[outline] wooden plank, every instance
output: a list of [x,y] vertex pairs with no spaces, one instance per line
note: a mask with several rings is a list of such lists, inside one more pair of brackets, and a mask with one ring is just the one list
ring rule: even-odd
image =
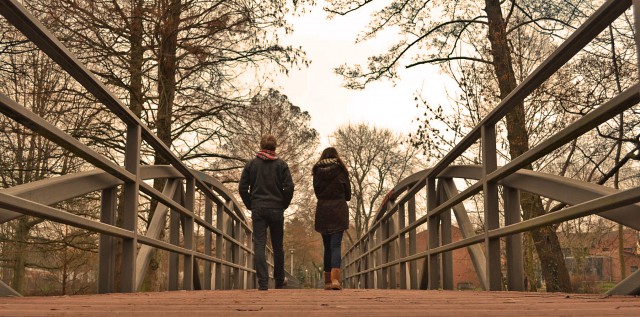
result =
[[202,291],[181,291],[152,293],[106,294],[76,296],[44,297],[0,298],[0,311],[2,316],[116,316],[120,315],[155,316],[179,315],[184,316],[228,316],[232,315],[257,316],[333,316],[341,315],[356,316],[516,316],[640,316],[640,302],[637,297],[550,293],[458,291],[381,290],[347,289],[340,291],[327,291],[319,289],[271,289],[267,291],[249,290]]

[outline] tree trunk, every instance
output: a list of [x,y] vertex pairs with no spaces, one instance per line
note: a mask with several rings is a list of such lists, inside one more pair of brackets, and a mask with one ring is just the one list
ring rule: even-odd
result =
[[[170,148],[172,143],[171,131],[173,110],[173,106],[175,99],[177,63],[176,57],[179,22],[182,8],[180,0],[162,0],[160,3],[160,44],[158,60],[158,93],[159,97],[158,110],[156,125],[156,133],[159,139]],[[142,286],[143,290],[153,290],[158,291],[160,286],[158,274],[159,263],[160,261],[158,252],[153,252]],[[156,153],[154,164],[159,165],[167,164],[170,162],[166,158]],[[166,182],[162,179],[156,179],[154,182],[154,188],[162,192]],[[153,201],[149,213],[149,219],[152,219],[157,202]]]
[[[129,55],[129,67],[130,85],[128,86],[129,96],[129,109],[139,118],[141,118],[144,97],[142,80],[143,76],[144,51],[143,40],[144,31],[142,22],[143,20],[143,0],[131,0],[131,12],[129,30],[130,28],[129,41],[131,48]],[[115,266],[115,282],[114,286],[116,290],[120,289],[120,278],[121,274],[120,265],[122,254],[122,239],[116,239],[115,263],[119,264]],[[119,203],[116,210],[116,226],[122,227],[124,207],[122,203]],[[124,189],[118,192],[117,202],[123,202]]]
[[[169,147],[172,142],[171,135],[172,113],[173,105],[175,97],[177,63],[176,59],[178,27],[180,18],[181,4],[180,0],[161,0],[161,8],[162,20],[160,24],[160,46],[158,60],[158,72],[159,76],[158,91],[159,99],[157,121],[157,136]],[[156,155],[156,164],[167,164],[166,159]]]
[[25,216],[18,219],[15,231],[15,251],[13,261],[14,261],[12,287],[15,291],[22,294],[24,290],[27,250],[30,227],[28,216]]
[[[624,251],[624,227],[622,224],[618,224],[618,249],[621,277],[620,275],[620,280],[626,279],[626,271]],[[609,25],[609,32],[611,44],[612,56],[612,64],[614,71],[617,87],[617,92],[621,94],[622,90],[620,79],[620,76],[617,59],[615,40],[613,33],[613,27]],[[623,138],[624,114],[620,112],[619,118],[619,122],[617,144],[615,159],[615,167],[620,163]],[[619,190],[619,169],[616,169],[614,176],[614,188]]]
[[624,227],[622,224],[618,224],[618,239],[619,243],[618,247],[619,251],[620,271],[621,273],[620,280],[621,280],[625,279],[627,274],[626,271],[625,261],[624,250]]
[[[143,23],[143,0],[132,0],[130,24],[130,41],[131,45],[130,60],[130,72],[131,82],[129,88],[130,97],[129,106],[133,113],[140,119],[143,108],[144,97],[142,80],[143,80],[144,53],[143,38],[144,34]],[[146,273],[143,285],[141,287],[141,291],[160,291],[155,282],[158,278],[157,270],[159,266],[156,252],[153,252],[149,268]],[[153,215],[157,202],[153,201],[149,214],[149,220]],[[157,186],[162,186],[162,183]]]
[[143,101],[143,86],[142,82],[143,76],[144,50],[143,45],[143,0],[132,0],[132,9],[130,23],[130,43],[131,47],[130,56],[130,70],[129,68],[131,79],[129,90],[130,97],[129,104],[130,110],[139,118],[141,118]]
[[[506,33],[506,26],[503,18],[499,0],[485,0],[489,28],[488,37],[491,44],[491,53],[500,91],[500,95],[503,100],[517,85]],[[569,276],[554,226],[549,226],[539,229],[533,230],[531,234],[541,263],[542,273],[546,283],[547,291],[557,291],[570,292],[571,288]],[[528,133],[526,129],[524,104],[520,103],[506,115],[507,131],[507,137],[510,149],[510,157],[514,159],[529,149],[528,138]],[[526,193],[521,193],[521,204],[523,211],[523,218],[526,220],[545,214],[541,199],[539,196]],[[532,170],[531,165],[524,167]]]
[[525,289],[527,289],[531,292],[537,292],[537,279],[535,273],[535,267],[536,263],[534,255],[535,249],[534,251],[533,241],[530,233],[526,233],[523,235],[524,253],[524,260],[525,282]]
[[67,252],[67,248],[65,245],[65,248],[63,252],[64,256],[64,260],[62,266],[62,284],[62,291],[61,289],[62,295],[66,295],[67,293],[67,286],[69,278],[69,274],[67,256],[66,258]]

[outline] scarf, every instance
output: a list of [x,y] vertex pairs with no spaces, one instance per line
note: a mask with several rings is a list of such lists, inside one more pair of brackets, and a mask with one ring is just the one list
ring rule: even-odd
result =
[[257,152],[256,156],[261,159],[264,160],[274,160],[278,159],[278,157],[275,151],[274,151],[262,149],[261,150]]

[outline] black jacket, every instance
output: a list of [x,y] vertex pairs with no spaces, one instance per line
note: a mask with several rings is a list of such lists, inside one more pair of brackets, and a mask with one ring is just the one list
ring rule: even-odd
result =
[[241,197],[246,207],[250,210],[254,210],[258,208],[262,208],[285,209],[289,207],[293,196],[294,188],[294,184],[287,163],[280,159],[272,160],[264,160],[259,158],[255,158],[247,163],[242,173],[238,188]]
[[329,160],[324,160],[317,163],[314,168],[313,179],[314,192],[318,200],[316,208],[315,221],[314,229],[323,234],[332,233],[340,231],[347,230],[349,225],[349,209],[347,203],[351,198],[351,188],[347,172],[336,162]]

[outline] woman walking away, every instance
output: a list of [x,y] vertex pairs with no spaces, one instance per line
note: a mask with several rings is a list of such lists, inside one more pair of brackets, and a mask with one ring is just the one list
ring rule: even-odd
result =
[[341,290],[341,244],[344,231],[348,229],[349,221],[349,212],[347,203],[351,198],[351,189],[346,166],[338,154],[337,149],[328,146],[322,153],[320,159],[313,167],[313,181],[314,191],[318,201],[315,216],[315,228],[322,236],[324,248],[324,270],[325,290]]

